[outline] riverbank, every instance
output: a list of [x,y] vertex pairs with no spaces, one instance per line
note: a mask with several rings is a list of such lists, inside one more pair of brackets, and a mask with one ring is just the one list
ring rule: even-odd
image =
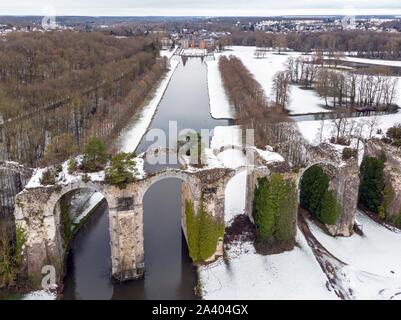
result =
[[180,61],[170,59],[170,69],[167,73],[165,77],[160,83],[153,96],[154,97],[149,98],[137,120],[132,123],[133,124],[121,132],[118,144],[120,150],[124,152],[134,152],[137,148],[141,140],[148,130],[153,118],[162,99],[166,91],[172,77]]

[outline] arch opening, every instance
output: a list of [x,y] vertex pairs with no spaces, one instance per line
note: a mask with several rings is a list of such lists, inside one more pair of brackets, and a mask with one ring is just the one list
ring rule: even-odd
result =
[[58,237],[61,249],[64,253],[64,266],[63,285],[64,283],[63,299],[69,300],[84,299],[109,299],[112,295],[111,272],[111,255],[109,225],[109,206],[107,201],[103,194],[94,188],[86,187],[71,190],[63,194],[56,203],[54,210],[54,216],[60,225]]
[[224,219],[225,225],[229,225],[238,215],[245,215],[247,207],[246,201],[247,193],[247,182],[248,170],[242,170],[235,173],[228,181],[225,187]]
[[298,183],[298,199],[299,209],[301,213],[308,213],[319,225],[325,229],[328,226],[333,226],[337,224],[340,219],[342,214],[341,201],[341,197],[338,193],[340,181],[339,178],[339,170],[334,164],[327,162],[319,162],[310,165],[301,172]]
[[195,186],[191,185],[191,180],[180,176],[168,175],[156,179],[152,179],[142,198],[143,208],[145,275],[136,285],[143,287],[135,294],[142,294],[153,299],[184,299],[190,296],[195,298],[194,289],[197,279],[196,272],[189,254],[185,216],[186,201],[194,201],[193,191]]

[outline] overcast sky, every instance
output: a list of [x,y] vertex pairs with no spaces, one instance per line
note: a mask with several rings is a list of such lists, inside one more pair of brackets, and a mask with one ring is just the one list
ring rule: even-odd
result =
[[171,0],[65,0],[55,0],[51,1],[41,0],[0,0],[0,15],[47,15],[49,11],[54,10],[56,15],[87,15],[96,16],[109,15],[140,16],[159,15],[180,16],[184,15],[193,16],[228,16],[237,15],[241,16],[254,15],[260,16],[283,15],[344,14],[394,14],[401,15],[401,0],[296,0]]

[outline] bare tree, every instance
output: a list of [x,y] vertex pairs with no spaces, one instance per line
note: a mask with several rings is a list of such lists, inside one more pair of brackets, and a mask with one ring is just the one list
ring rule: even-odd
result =
[[338,143],[339,142],[341,138],[345,138],[344,135],[345,134],[349,119],[350,115],[350,111],[348,109],[342,108],[340,109],[339,109],[335,112],[331,114],[331,122],[335,131],[336,138],[335,136],[336,143]]
[[280,71],[275,74],[273,81],[273,89],[275,93],[275,101],[276,105],[284,109],[287,105],[289,101],[290,97],[290,81],[291,77],[289,73],[285,71]]
[[288,45],[287,39],[285,35],[283,34],[277,34],[274,39],[273,44],[274,48],[276,48],[279,54],[281,54],[283,50],[287,49]]
[[369,139],[370,138],[372,138],[374,132],[377,131],[380,123],[379,118],[376,116],[372,117],[370,117],[366,120],[366,124],[368,128]]

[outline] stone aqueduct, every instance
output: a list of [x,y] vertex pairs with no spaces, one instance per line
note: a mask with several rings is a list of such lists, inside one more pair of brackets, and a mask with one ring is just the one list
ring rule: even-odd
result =
[[[143,275],[145,258],[144,245],[143,206],[142,199],[149,187],[158,181],[167,178],[177,178],[182,180],[182,201],[190,199],[196,207],[202,201],[207,214],[224,222],[225,189],[228,183],[239,171],[225,168],[214,168],[191,172],[178,169],[168,169],[162,172],[151,174],[130,184],[124,190],[101,182],[84,182],[80,179],[71,183],[52,186],[26,189],[16,196],[15,213],[16,224],[25,230],[27,239],[24,251],[24,266],[28,274],[34,279],[40,279],[42,267],[46,265],[52,265],[62,274],[66,249],[61,233],[60,200],[65,194],[80,189],[91,189],[101,192],[106,198],[109,208],[109,223],[112,259],[112,274],[114,278],[121,281],[138,278]],[[267,162],[254,151],[254,166],[239,169],[247,171],[246,202],[246,213],[251,217],[254,190],[259,177],[268,176],[273,172],[287,173],[296,183],[310,166],[318,163],[331,177],[330,188],[335,192],[344,212],[336,226],[330,226],[330,232],[334,235],[349,236],[355,220],[359,181],[357,160],[351,159],[343,162],[329,145],[324,144],[309,149],[309,154],[300,170],[294,172],[287,162]],[[223,247],[220,241],[212,259],[222,254]],[[183,213],[182,218],[183,231],[186,236],[185,217]]]

